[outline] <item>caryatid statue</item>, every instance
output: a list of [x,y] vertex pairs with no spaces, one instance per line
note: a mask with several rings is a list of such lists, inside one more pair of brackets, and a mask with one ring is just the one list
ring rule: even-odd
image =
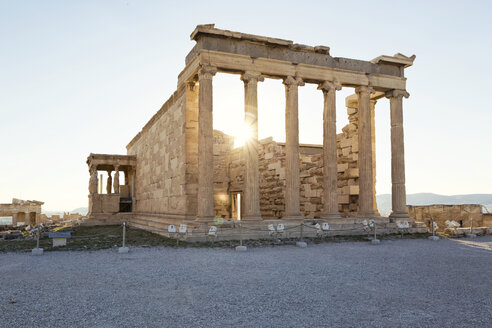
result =
[[112,188],[112,179],[111,172],[113,171],[109,170],[108,171],[107,170],[108,176],[106,188],[107,194],[111,194]]
[[92,194],[96,194],[97,192],[98,184],[97,167],[93,167],[92,170],[89,183],[89,193]]
[[113,183],[113,187],[114,193],[119,194],[119,166],[115,166],[115,171]]

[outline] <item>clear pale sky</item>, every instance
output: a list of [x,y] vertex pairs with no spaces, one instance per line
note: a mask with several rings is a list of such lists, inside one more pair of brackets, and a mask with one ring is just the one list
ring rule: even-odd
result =
[[[414,65],[406,70],[407,89],[411,96],[404,100],[404,116],[407,193],[430,192],[445,194],[492,193],[492,111],[490,99],[492,76],[492,6],[489,1],[204,1],[10,1],[0,0],[0,203],[10,202],[13,197],[45,201],[44,210],[68,210],[87,205],[89,173],[85,162],[89,152],[126,154],[126,145],[176,89],[177,76],[184,67],[184,59],[195,43],[188,38],[197,24],[215,23],[218,28],[287,39],[309,45],[325,45],[331,47],[331,56],[368,60],[383,54],[390,55],[400,52],[408,56],[416,54]],[[214,79],[214,128],[232,133],[243,117],[243,86],[237,75],[218,74]],[[259,85],[259,138],[271,136],[280,141],[285,139],[284,120],[284,90],[280,80],[268,80]],[[315,86],[307,84],[299,90],[300,143],[322,143],[322,96]],[[389,101],[382,98],[376,108],[377,193],[391,193],[390,160]],[[337,93],[338,131],[348,122],[343,98],[354,92],[350,87]]]

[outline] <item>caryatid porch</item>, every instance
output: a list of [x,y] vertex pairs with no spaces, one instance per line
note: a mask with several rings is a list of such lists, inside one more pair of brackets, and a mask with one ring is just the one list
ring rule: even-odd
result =
[[[87,159],[87,163],[90,175],[89,186],[89,205],[88,214],[89,218],[96,218],[101,215],[123,213],[131,213],[134,207],[135,180],[136,160],[135,156],[123,155],[95,154],[91,153]],[[107,172],[107,179],[105,184],[102,178],[104,175],[97,176],[100,171]],[[120,172],[124,173],[124,184],[120,185]],[[107,192],[103,193],[103,189]]]
[[401,218],[409,220],[406,208],[402,99],[407,96],[404,68],[412,66],[415,56],[409,57],[399,54],[392,56],[380,56],[369,62],[329,56],[329,47],[313,47],[295,44],[290,41],[245,34],[216,29],[212,24],[197,27],[190,37],[198,43],[186,58],[187,66],[178,79],[178,84],[199,84],[198,101],[198,166],[197,221],[207,223],[214,221],[213,139],[213,78],[216,72],[238,73],[244,82],[245,98],[245,120],[251,128],[252,136],[243,148],[245,165],[244,206],[243,220],[261,221],[261,216],[259,199],[257,97],[257,84],[267,78],[282,79],[285,86],[286,107],[285,111],[286,133],[285,153],[286,159],[285,219],[301,220],[299,197],[299,163],[298,88],[306,83],[317,84],[324,97],[323,108],[323,180],[323,220],[340,219],[337,196],[336,99],[336,91],[344,87],[353,87],[357,96],[359,119],[358,135],[359,147],[358,163],[359,169],[359,217],[367,218],[376,217],[373,164],[375,160],[373,153],[371,107],[377,99],[385,97],[390,99],[391,117],[392,211],[390,218]]

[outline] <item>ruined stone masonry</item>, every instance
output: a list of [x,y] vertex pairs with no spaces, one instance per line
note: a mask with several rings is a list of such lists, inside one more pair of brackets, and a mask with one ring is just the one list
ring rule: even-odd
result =
[[[150,230],[181,223],[197,226],[212,225],[216,217],[237,219],[254,224],[269,220],[283,220],[286,224],[316,219],[334,223],[352,222],[356,219],[376,218],[385,224],[400,219],[411,221],[406,210],[402,99],[408,96],[404,70],[413,64],[415,58],[402,55],[380,56],[370,61],[331,57],[329,47],[296,44],[291,41],[218,29],[211,25],[198,25],[190,37],[197,43],[185,58],[185,67],[179,75],[176,91],[127,146],[127,155],[90,154],[87,161],[89,168],[89,215],[94,224],[128,219],[134,225]],[[213,130],[213,92],[213,79],[217,72],[235,74],[244,82],[245,120],[253,133],[242,148],[233,148],[233,138]],[[391,144],[393,199],[393,211],[389,218],[379,218],[375,201],[375,139],[374,113],[377,100],[389,98],[391,110]],[[269,139],[258,141],[258,87],[265,78],[281,79],[285,87],[285,100],[286,143],[279,143]],[[308,83],[315,84],[323,95],[323,102],[319,104],[323,117],[323,145],[299,145],[298,90]],[[336,95],[339,89],[354,88],[354,95],[346,98],[349,124],[336,136]],[[101,192],[103,182],[98,179],[98,171],[107,171],[106,193]],[[124,174],[125,183],[120,183],[119,174]]]
[[34,226],[40,223],[41,207],[44,203],[39,201],[31,200],[22,200],[13,198],[12,203],[6,204],[0,204],[0,217],[5,217],[12,216],[12,225],[16,226],[21,222],[26,225],[30,225]]

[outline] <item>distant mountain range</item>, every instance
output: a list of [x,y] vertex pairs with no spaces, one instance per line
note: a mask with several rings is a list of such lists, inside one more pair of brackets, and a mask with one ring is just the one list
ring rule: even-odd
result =
[[[480,204],[486,206],[491,213],[492,211],[492,194],[478,194],[456,195],[449,196],[430,193],[407,194],[407,205],[421,205],[444,204]],[[382,194],[376,196],[377,203],[380,214],[386,216],[390,214],[392,205],[391,194]],[[84,215],[86,215],[88,211],[88,207],[79,207],[68,212],[73,213],[78,213]],[[43,211],[43,213],[49,216],[54,215],[63,215],[64,211]]]
[[[449,205],[460,204],[480,204],[486,206],[491,213],[492,211],[492,194],[478,194],[456,195],[449,196],[430,193],[418,193],[414,194],[407,194],[407,205],[422,205],[445,204]],[[391,194],[382,194],[376,196],[376,199],[379,211],[381,215],[386,216],[390,214],[392,205]]]
[[[86,207],[80,207],[67,212],[71,213],[78,213],[82,215],[86,215],[88,211],[88,208]],[[57,215],[63,216],[64,212],[64,211],[46,211],[42,210],[42,214],[44,214],[48,216]],[[66,212],[68,211],[65,211]]]

